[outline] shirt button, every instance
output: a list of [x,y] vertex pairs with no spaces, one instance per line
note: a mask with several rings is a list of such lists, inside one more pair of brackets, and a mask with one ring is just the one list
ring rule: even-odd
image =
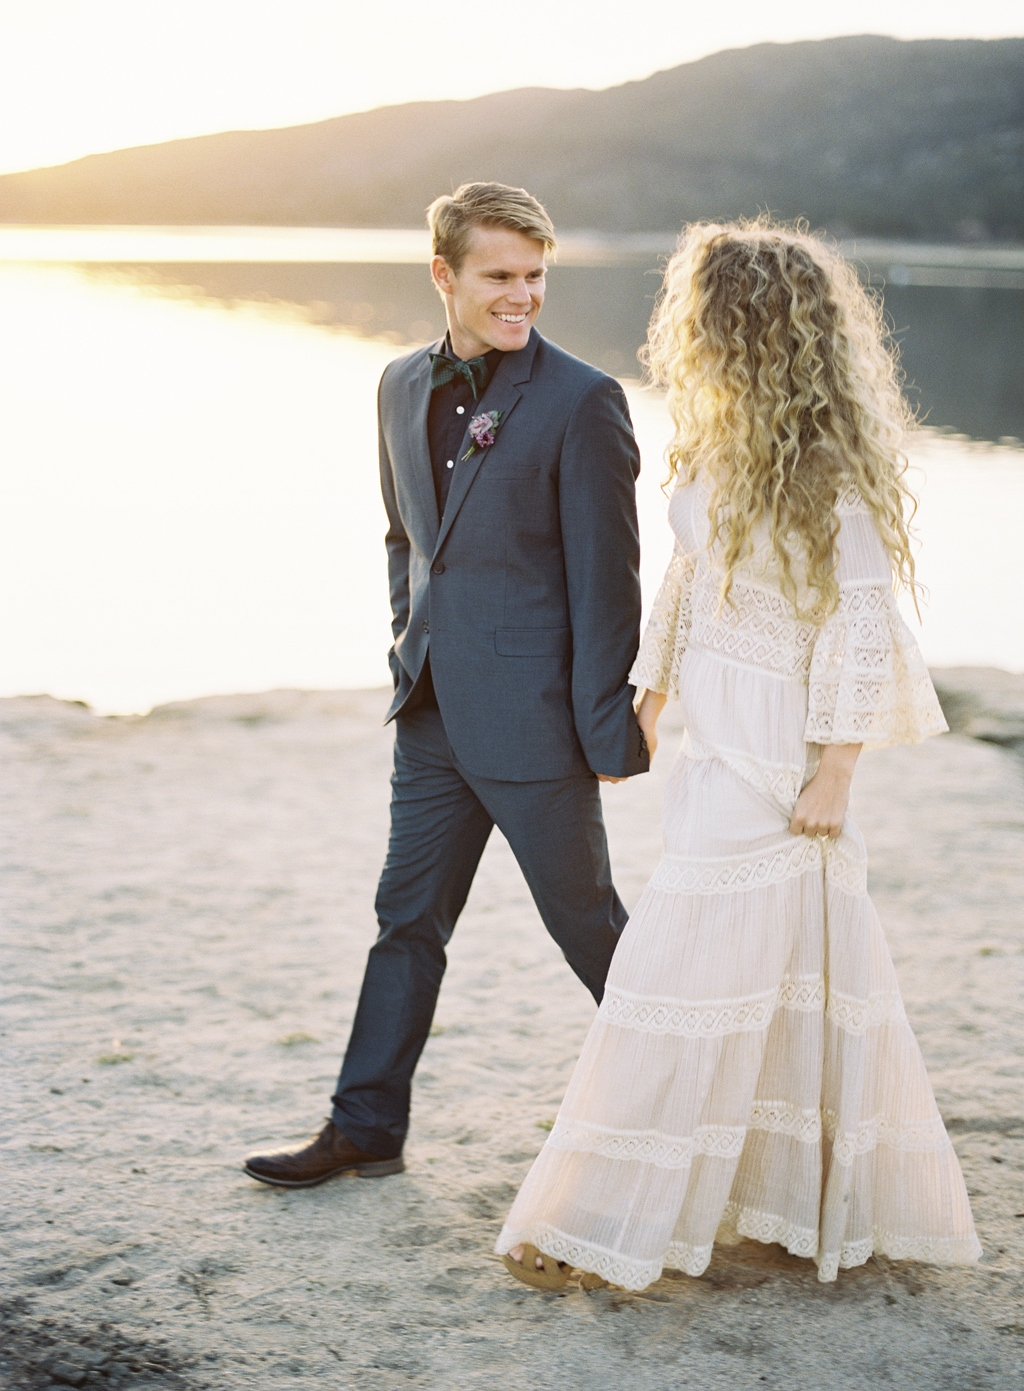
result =
[[448,460],[445,466],[449,469],[452,469],[454,466],[454,460]]
[[456,407],[456,413],[460,415],[464,414],[465,408],[460,405]]

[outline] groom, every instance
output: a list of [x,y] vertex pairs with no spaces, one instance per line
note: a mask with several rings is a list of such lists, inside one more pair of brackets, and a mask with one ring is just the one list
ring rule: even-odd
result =
[[626,678],[637,648],[640,605],[635,485],[639,462],[625,398],[616,382],[546,341],[533,328],[544,298],[546,259],[556,246],[545,209],[524,190],[475,182],[435,201],[427,213],[433,237],[432,277],[445,305],[448,333],[442,342],[390,363],[381,380],[378,407],[394,641],[389,657],[396,691],[387,718],[396,725],[390,841],[376,901],[379,935],[371,951],[329,1121],[308,1146],[248,1158],[245,1171],[260,1182],[302,1188],[346,1172],[375,1177],[402,1171],[412,1076],[428,1034],[446,962],[445,951],[493,824],[507,837],[547,929],[598,1003],[625,912],[612,884],[598,786],[646,771],[649,759]]

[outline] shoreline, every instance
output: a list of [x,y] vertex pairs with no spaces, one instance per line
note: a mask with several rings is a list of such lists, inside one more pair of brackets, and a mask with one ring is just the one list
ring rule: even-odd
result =
[[[957,665],[928,668],[952,732],[1024,753],[1024,673],[993,666]],[[358,697],[388,690],[384,687],[352,687],[347,689],[285,687],[188,697],[160,703],[143,712],[100,712],[82,699],[53,696],[45,692],[0,697],[0,707],[6,701],[52,702],[78,709],[99,720],[136,722],[186,713],[190,707],[228,708],[241,701],[283,700],[313,697]]]

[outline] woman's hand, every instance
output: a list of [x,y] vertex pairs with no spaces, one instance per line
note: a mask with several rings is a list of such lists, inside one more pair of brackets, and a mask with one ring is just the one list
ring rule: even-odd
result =
[[665,694],[645,689],[636,708],[636,717],[646,743],[650,758],[653,759],[658,744],[657,729],[657,722],[667,698]]
[[810,837],[827,836],[834,839],[839,837],[848,807],[851,781],[857,758],[862,748],[860,744],[824,745],[818,769],[797,798],[789,829],[793,833]]

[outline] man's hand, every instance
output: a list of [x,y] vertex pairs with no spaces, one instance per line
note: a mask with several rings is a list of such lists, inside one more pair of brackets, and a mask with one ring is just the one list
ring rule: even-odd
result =
[[848,806],[851,779],[862,744],[824,745],[818,769],[797,798],[789,829],[792,833],[812,838],[821,836],[837,839],[840,835]]
[[[665,694],[644,690],[636,707],[636,717],[650,757],[652,760],[658,744],[656,728],[658,718],[666,702],[667,698]],[[626,778],[597,774],[598,781],[605,783],[619,783],[627,781]]]

